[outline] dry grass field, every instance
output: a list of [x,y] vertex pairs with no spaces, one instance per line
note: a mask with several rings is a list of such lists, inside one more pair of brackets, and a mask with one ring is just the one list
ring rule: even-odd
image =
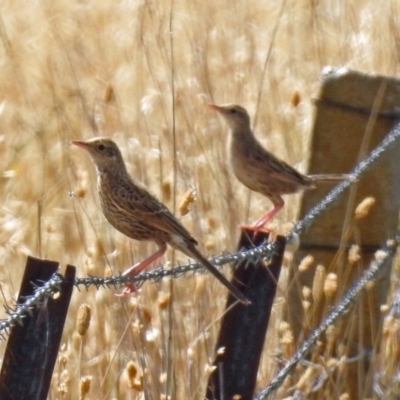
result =
[[[326,64],[391,75],[400,75],[400,2],[395,0],[256,1],[210,2],[197,0],[145,1],[42,0],[38,1],[3,0],[0,5],[0,255],[0,276],[4,304],[14,304],[27,254],[78,266],[78,276],[116,274],[155,251],[155,244],[131,241],[111,227],[102,215],[97,197],[95,170],[85,152],[70,145],[71,140],[103,135],[113,138],[121,148],[131,174],[146,184],[179,217],[179,206],[189,189],[197,193],[190,212],[181,219],[209,257],[234,250],[238,235],[237,224],[256,219],[271,203],[240,185],[230,173],[226,161],[226,124],[205,104],[235,102],[249,109],[259,139],[271,150],[301,170],[306,172],[308,141],[313,119],[312,98],[317,95],[321,70]],[[123,300],[114,296],[114,289],[74,291],[49,399],[202,399],[214,354],[214,346],[227,292],[214,278],[206,274],[182,276],[177,280],[145,283],[138,293]],[[279,348],[285,292],[279,289],[259,378],[259,388],[266,384],[277,372],[276,352]],[[297,218],[298,195],[286,197],[287,206],[274,220],[275,229],[284,233]],[[82,304],[90,305],[92,316],[88,331],[82,337],[76,330],[77,311]],[[189,260],[183,255],[169,251],[162,261],[166,268]],[[80,381],[91,380],[89,393],[80,393]],[[275,398],[286,398],[293,393],[288,384]],[[348,399],[339,390],[333,398]],[[291,99],[300,94],[300,103],[296,106]],[[286,287],[284,271],[280,288]],[[0,343],[2,355],[6,342]]]

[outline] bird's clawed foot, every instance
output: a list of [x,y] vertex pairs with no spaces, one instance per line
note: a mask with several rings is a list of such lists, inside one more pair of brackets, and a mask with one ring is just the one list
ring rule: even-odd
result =
[[115,296],[120,298],[129,296],[131,294],[137,290],[136,286],[132,283],[134,282],[129,282],[125,284],[125,287],[121,293],[115,293]]
[[[165,253],[167,247],[165,243],[162,243],[157,251],[144,260],[132,266],[125,271],[121,276],[136,276],[144,270]],[[119,294],[115,294],[115,296],[120,297],[125,297],[136,291],[136,287],[134,282],[126,282],[123,291]]]
[[246,231],[252,231],[253,233],[251,239],[254,241],[258,233],[269,234],[275,232],[271,229],[267,228],[262,225],[261,226],[256,223],[255,224],[249,225],[239,225],[239,229]]
[[[127,269],[122,275],[123,277],[126,276],[131,276],[133,277],[137,275],[145,269],[148,265],[147,260],[138,263]],[[116,295],[114,296],[121,297],[125,297],[137,291],[137,287],[133,281],[129,282],[124,283],[125,287],[121,293],[114,294]]]
[[[125,297],[131,294],[137,290],[136,286],[133,281],[131,282],[124,283],[125,287],[121,293],[116,293],[115,296],[118,297]],[[122,275],[123,276],[135,276],[139,274],[144,268],[143,265],[143,261],[127,269]]]
[[241,225],[239,229],[253,231],[252,239],[253,241],[259,232],[264,233],[270,234],[274,232],[273,230],[265,227],[265,226],[273,217],[283,206],[284,204],[282,199],[279,199],[274,203],[274,207],[268,211],[260,218],[256,222],[251,225]]

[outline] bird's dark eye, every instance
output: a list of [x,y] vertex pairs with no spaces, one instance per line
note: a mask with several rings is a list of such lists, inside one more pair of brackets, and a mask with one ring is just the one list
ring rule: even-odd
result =
[[230,108],[230,114],[235,114],[237,112],[236,109],[232,108],[231,110]]
[[102,151],[106,148],[105,147],[103,144],[99,144],[97,148],[98,148],[98,150]]

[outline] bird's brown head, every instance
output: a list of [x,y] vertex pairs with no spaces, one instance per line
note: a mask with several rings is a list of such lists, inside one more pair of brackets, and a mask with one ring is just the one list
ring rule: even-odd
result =
[[234,131],[238,129],[242,129],[249,130],[250,128],[250,118],[248,113],[245,108],[244,108],[239,105],[230,104],[228,105],[219,105],[209,104],[207,107],[219,113],[223,116],[231,130]]
[[108,138],[101,137],[97,137],[84,141],[72,141],[71,143],[84,149],[88,152],[92,160],[95,164],[99,172],[107,172],[111,173],[120,171],[122,172],[126,171],[124,162],[120,151],[118,147],[115,142]]

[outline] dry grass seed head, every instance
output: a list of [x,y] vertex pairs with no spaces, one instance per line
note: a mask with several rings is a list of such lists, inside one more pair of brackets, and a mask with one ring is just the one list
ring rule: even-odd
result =
[[298,268],[299,272],[304,272],[308,270],[314,262],[314,258],[312,255],[308,255],[302,259],[300,263]]
[[171,298],[171,294],[166,292],[161,292],[158,297],[158,305],[161,310],[165,310],[168,306],[170,304]]
[[289,323],[285,321],[281,321],[279,324],[278,330],[280,334],[281,334],[290,329],[290,325]]
[[322,265],[318,265],[315,272],[314,276],[312,289],[313,299],[314,303],[318,303],[322,298],[324,290],[324,284],[326,277],[326,268]]
[[400,337],[400,320],[392,316],[387,316],[384,321],[383,332],[386,339],[385,348],[385,356],[389,359],[396,360],[400,360],[400,347],[399,343]]
[[300,91],[296,89],[292,92],[291,99],[291,104],[293,107],[297,107],[300,103],[301,102],[301,98]]
[[303,296],[302,302],[302,306],[304,311],[307,312],[309,309],[310,311],[311,303],[311,289],[307,286],[303,286],[302,291],[302,298]]
[[385,314],[389,312],[390,308],[391,307],[387,304],[382,304],[380,307],[380,312],[383,314]]
[[78,333],[80,336],[84,336],[86,333],[89,327],[91,318],[91,307],[87,304],[81,304],[79,307],[77,316],[76,325],[76,329]]
[[59,353],[58,360],[58,362],[60,366],[62,369],[66,368],[66,366],[68,362],[68,352],[64,349],[66,348],[62,348]]
[[361,257],[360,252],[360,248],[358,245],[354,244],[350,247],[350,249],[348,255],[348,260],[351,265],[352,265],[360,261]]
[[92,380],[92,376],[84,376],[83,378],[82,376],[79,382],[79,400],[84,400],[86,396],[89,392],[91,387]]
[[167,202],[171,200],[172,194],[172,190],[171,183],[169,179],[164,179],[162,182],[161,188],[162,192],[162,197],[163,201]]
[[92,276],[96,275],[96,269],[94,261],[92,257],[85,255],[87,256],[84,256],[83,266],[84,271],[87,276]]
[[326,297],[326,298],[331,299],[334,297],[337,291],[338,284],[337,281],[337,274],[333,273],[329,273],[326,278],[324,282],[323,290]]
[[205,249],[208,253],[212,253],[216,251],[217,247],[217,242],[213,239],[209,239],[204,243],[204,247]]
[[306,312],[310,310],[311,306],[311,301],[306,300],[302,300],[302,306],[304,311]]
[[366,197],[360,202],[356,208],[355,213],[355,218],[356,220],[360,220],[366,218],[369,214],[372,208],[375,204],[377,200],[373,197]]
[[129,361],[126,366],[125,370],[126,376],[128,383],[129,388],[139,391],[143,391],[143,375],[139,370],[137,366],[133,361]]
[[189,189],[185,194],[182,201],[179,206],[179,210],[180,216],[184,216],[188,214],[190,211],[191,207],[196,200],[196,191],[192,189]]
[[64,369],[59,376],[59,381],[57,386],[57,390],[61,398],[67,396],[69,392],[68,388],[69,386],[70,378],[71,380],[70,375],[68,369]]
[[302,295],[305,300],[309,299],[312,293],[311,289],[307,286],[303,286],[302,291]]
[[293,334],[288,323],[284,321],[282,321],[279,325],[278,329],[280,337],[279,341],[282,349],[282,354],[284,358],[289,359],[292,354],[293,354],[294,346],[294,339]]

